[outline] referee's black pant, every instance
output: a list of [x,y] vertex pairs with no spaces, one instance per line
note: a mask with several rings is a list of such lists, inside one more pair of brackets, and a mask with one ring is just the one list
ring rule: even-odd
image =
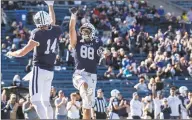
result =
[[96,119],[106,119],[106,117],[107,117],[105,112],[103,113],[99,112],[95,112],[96,114]]

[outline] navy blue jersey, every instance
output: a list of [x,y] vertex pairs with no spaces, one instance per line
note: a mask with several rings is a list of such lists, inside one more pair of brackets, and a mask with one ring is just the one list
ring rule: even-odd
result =
[[117,98],[113,98],[113,100],[111,102],[112,108],[112,112],[119,114],[118,113],[119,111],[114,108],[115,105],[119,106],[119,100]]
[[59,38],[62,32],[60,27],[58,26],[52,26],[52,28],[48,30],[42,30],[38,28],[37,28],[32,31],[30,39],[35,41],[38,42],[39,42],[39,46],[35,47],[33,55],[33,64],[34,66],[38,66],[43,69],[50,70],[48,71],[53,71],[55,59],[56,59],[57,50],[58,46]]
[[99,54],[98,56],[98,51],[102,45],[102,42],[96,38],[92,41],[88,42],[85,41],[80,37],[77,38],[77,42],[74,52],[75,68],[76,69],[80,70],[85,69],[86,72],[92,73],[96,73],[97,65],[100,58]]

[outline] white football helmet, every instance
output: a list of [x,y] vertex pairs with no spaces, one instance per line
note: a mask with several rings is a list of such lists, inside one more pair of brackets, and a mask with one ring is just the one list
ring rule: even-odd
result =
[[40,11],[36,13],[33,18],[34,22],[37,27],[48,26],[51,24],[51,18],[49,14],[47,12],[43,11]]
[[119,90],[115,89],[114,88],[111,92],[111,97],[118,97],[118,94],[121,92]]
[[[92,41],[95,36],[96,30],[94,26],[90,23],[87,23],[83,24],[80,28],[80,32],[82,36],[83,39],[87,41],[91,40]],[[83,30],[85,30],[86,29],[90,30],[90,32],[91,33],[83,34]]]
[[185,94],[188,89],[186,86],[181,86],[179,89],[180,94]]

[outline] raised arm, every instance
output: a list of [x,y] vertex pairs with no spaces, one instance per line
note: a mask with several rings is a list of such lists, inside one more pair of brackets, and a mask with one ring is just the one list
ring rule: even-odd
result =
[[49,14],[51,18],[51,25],[55,25],[56,23],[56,21],[54,9],[53,7],[54,1],[46,1],[44,2],[48,5],[49,13]]
[[77,41],[77,35],[75,27],[76,25],[76,19],[77,15],[76,17],[77,11],[77,9],[76,8],[72,8],[71,10],[70,8],[71,16],[71,17],[69,25],[69,30],[70,44],[72,47],[73,48],[75,48]]

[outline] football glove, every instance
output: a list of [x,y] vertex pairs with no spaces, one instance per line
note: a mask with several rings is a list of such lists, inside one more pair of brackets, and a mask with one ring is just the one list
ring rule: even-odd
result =
[[54,1],[45,1],[45,2],[48,6],[52,5],[53,7]]
[[102,46],[100,47],[99,48],[97,51],[98,56],[102,57],[101,56],[103,55],[104,49]]
[[74,7],[70,9],[69,10],[71,14],[75,14],[76,15],[78,11],[78,9]]

